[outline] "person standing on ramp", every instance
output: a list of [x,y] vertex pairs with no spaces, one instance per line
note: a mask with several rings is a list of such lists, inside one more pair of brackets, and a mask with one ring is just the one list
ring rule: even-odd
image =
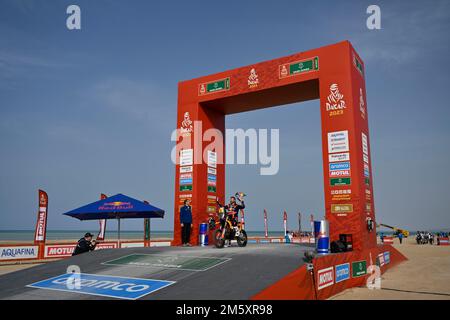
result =
[[190,235],[192,226],[192,210],[190,205],[191,201],[190,199],[186,199],[185,201],[184,199],[184,205],[180,210],[181,235],[182,241],[182,245],[185,246],[191,246],[190,242],[189,244],[190,239]]

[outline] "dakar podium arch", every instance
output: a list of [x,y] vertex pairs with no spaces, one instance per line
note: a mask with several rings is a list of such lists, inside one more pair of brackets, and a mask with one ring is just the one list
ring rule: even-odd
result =
[[[338,240],[340,234],[352,234],[354,250],[361,250],[377,246],[375,228],[371,231],[367,226],[371,220],[375,226],[375,218],[366,96],[364,73],[364,64],[349,41],[339,43],[280,58],[181,82],[178,89],[177,141],[188,139],[190,143],[188,147],[177,144],[177,159],[175,181],[174,245],[181,244],[179,209],[185,199],[192,199],[193,227],[191,238],[192,243],[198,243],[199,223],[207,221],[209,213],[215,211],[215,198],[225,201],[225,175],[224,150],[206,150],[210,142],[198,137],[211,128],[219,129],[225,137],[225,115],[316,99],[320,99],[325,207],[325,216],[330,226],[330,241]],[[201,155],[208,153],[211,159],[205,162],[194,158],[197,153]],[[192,125],[197,121],[201,121],[201,127],[194,131]]]

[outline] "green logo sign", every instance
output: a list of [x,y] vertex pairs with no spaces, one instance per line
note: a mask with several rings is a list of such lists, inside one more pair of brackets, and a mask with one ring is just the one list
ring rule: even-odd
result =
[[355,66],[362,75],[363,73],[363,68],[362,64],[356,57],[355,55],[354,60],[354,62]]
[[354,278],[363,276],[367,274],[367,264],[365,260],[360,261],[352,262],[352,277]]
[[300,62],[297,62],[289,65],[289,74],[292,75],[299,73],[315,70],[318,70],[318,59],[316,56],[316,58]]
[[206,92],[209,93],[210,93],[223,90],[228,90],[230,87],[230,78],[226,78],[221,80],[209,83],[206,86]]
[[180,191],[192,191],[192,185],[180,185]]
[[369,178],[365,178],[365,183],[368,187],[370,184],[370,179]]
[[208,192],[216,192],[216,187],[212,186],[208,186]]
[[335,186],[350,185],[351,183],[351,178],[331,178],[330,180],[330,184],[331,186]]

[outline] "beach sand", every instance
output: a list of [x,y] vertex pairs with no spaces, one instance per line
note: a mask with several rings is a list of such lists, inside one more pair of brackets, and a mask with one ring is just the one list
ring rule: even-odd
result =
[[402,245],[398,244],[398,239],[395,239],[394,247],[409,259],[402,263],[385,272],[382,276],[381,283],[381,289],[377,289],[371,290],[365,287],[361,288],[351,288],[329,299],[336,300],[426,300],[430,299],[435,300],[439,299],[450,300],[450,246],[422,245],[417,245],[413,237],[404,240]]

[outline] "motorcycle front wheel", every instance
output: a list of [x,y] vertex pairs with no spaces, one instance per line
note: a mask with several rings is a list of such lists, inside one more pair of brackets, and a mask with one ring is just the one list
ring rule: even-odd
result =
[[237,243],[239,247],[245,247],[247,243],[247,235],[245,230],[241,230],[240,233],[240,234],[237,238]]
[[215,240],[215,246],[218,248],[223,248],[225,243],[225,239],[222,239],[222,231],[220,230],[216,230],[214,238]]

